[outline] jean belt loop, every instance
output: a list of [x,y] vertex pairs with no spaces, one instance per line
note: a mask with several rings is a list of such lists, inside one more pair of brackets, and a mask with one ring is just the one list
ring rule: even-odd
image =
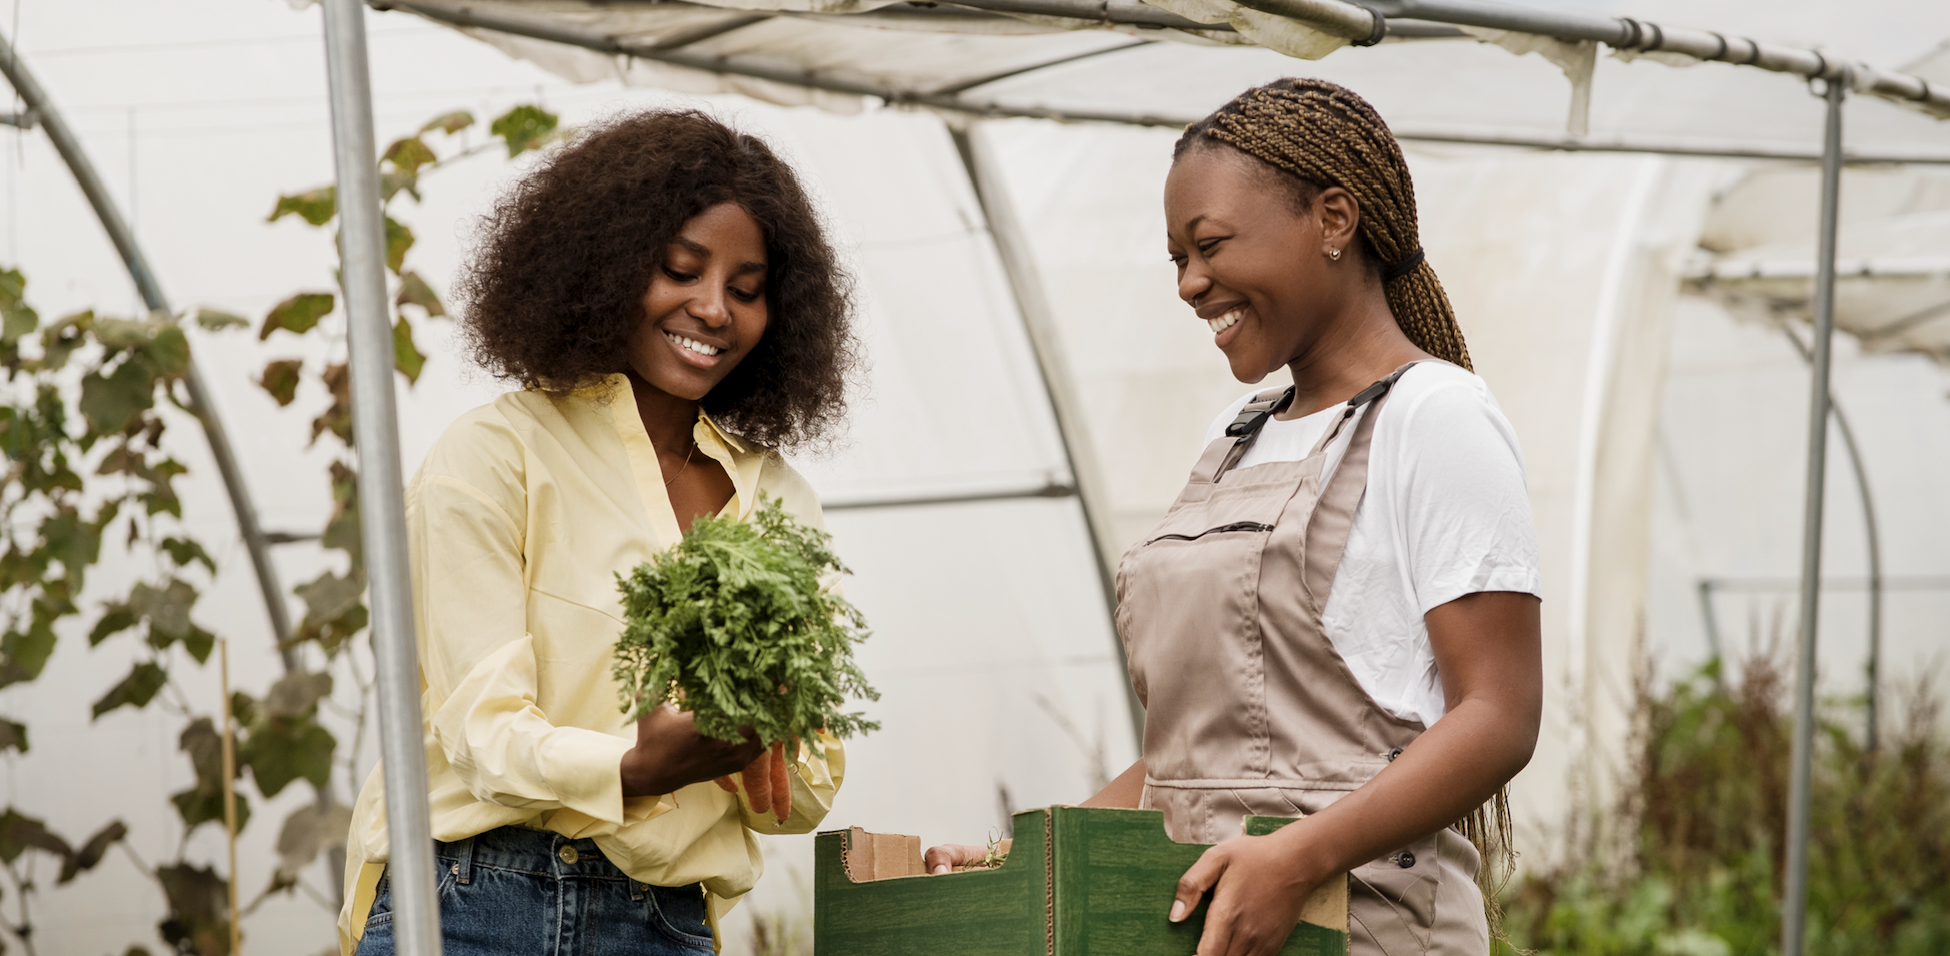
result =
[[476,844],[476,836],[470,836],[449,845],[453,850],[457,859],[457,870],[456,875],[459,883],[466,884],[471,881],[472,869],[472,860]]
[[639,902],[643,900],[648,892],[648,885],[626,874],[632,901]]

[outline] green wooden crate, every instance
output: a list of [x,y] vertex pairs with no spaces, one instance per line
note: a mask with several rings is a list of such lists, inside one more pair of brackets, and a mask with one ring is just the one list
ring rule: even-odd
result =
[[[1160,811],[1054,807],[1017,813],[1013,818],[1014,840],[1008,860],[997,868],[936,876],[917,875],[858,881],[848,872],[848,855],[859,831],[826,831],[815,837],[815,956],[894,956],[951,951],[960,956],[1190,956],[1195,952],[1205,913],[1203,906],[1184,923],[1172,924],[1166,918],[1178,879],[1208,846],[1173,842],[1166,836]],[[1283,956],[1346,956],[1346,882],[1334,880],[1309,899],[1304,918],[1282,951]],[[1290,820],[1254,816],[1246,821],[1248,834],[1268,834]]]

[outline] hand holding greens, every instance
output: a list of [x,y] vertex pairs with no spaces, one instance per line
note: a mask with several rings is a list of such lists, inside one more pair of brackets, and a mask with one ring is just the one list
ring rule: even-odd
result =
[[815,730],[842,738],[878,729],[878,724],[839,710],[849,696],[879,699],[852,658],[853,645],[869,636],[863,617],[849,602],[821,588],[822,575],[849,573],[830,550],[830,535],[797,523],[775,499],[764,502],[749,522],[714,516],[698,518],[676,546],[640,565],[626,578],[618,574],[626,625],[613,656],[622,709],[634,721],[667,700],[692,712],[699,733],[735,743],[744,739],[739,728],[750,727],[758,740],[769,744],[801,738],[817,747]]

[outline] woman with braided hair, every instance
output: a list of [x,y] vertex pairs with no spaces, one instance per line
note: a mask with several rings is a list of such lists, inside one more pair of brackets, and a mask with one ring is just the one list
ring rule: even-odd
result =
[[[1541,717],[1539,578],[1535,541],[1516,437],[1471,363],[1451,307],[1420,247],[1412,183],[1398,144],[1373,108],[1353,92],[1324,81],[1291,78],[1247,91],[1183,133],[1165,189],[1168,250],[1178,269],[1178,294],[1207,323],[1237,379],[1256,384],[1285,366],[1293,382],[1242,397],[1216,419],[1189,482],[1159,527],[1127,552],[1119,571],[1117,624],[1147,718],[1141,759],[1084,805],[1159,808],[1174,840],[1217,844],[1183,875],[1165,917],[1182,922],[1208,898],[1200,956],[1266,956],[1281,951],[1312,891],[1347,873],[1352,956],[1488,953],[1485,885],[1508,873],[1503,787],[1530,759]],[[1244,816],[1305,817],[1267,836],[1240,836]],[[952,845],[930,851],[931,869],[982,851]]]

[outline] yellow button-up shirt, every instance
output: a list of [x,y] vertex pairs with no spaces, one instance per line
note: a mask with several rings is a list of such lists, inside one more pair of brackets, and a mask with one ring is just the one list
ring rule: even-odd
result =
[[[658,463],[624,375],[615,376],[560,398],[533,391],[514,392],[464,415],[439,438],[407,490],[406,515],[410,541],[433,836],[449,843],[505,825],[533,825],[573,838],[593,838],[608,859],[636,881],[668,887],[703,882],[714,922],[762,873],[762,856],[752,833],[805,833],[822,821],[845,772],[839,742],[823,738],[824,759],[802,748],[792,776],[791,816],[781,823],[707,781],[666,796],[624,797],[619,762],[635,741],[635,724],[624,720],[611,674],[613,646],[623,628],[617,579],[682,537]],[[811,526],[822,526],[820,506],[811,487],[773,452],[747,446],[701,414],[693,432],[700,454],[724,467],[736,490],[722,514],[748,518],[763,496],[781,498],[784,508]],[[381,768],[375,767],[355,804],[347,849],[346,902],[339,919],[340,951],[350,956],[363,930],[389,852]]]

